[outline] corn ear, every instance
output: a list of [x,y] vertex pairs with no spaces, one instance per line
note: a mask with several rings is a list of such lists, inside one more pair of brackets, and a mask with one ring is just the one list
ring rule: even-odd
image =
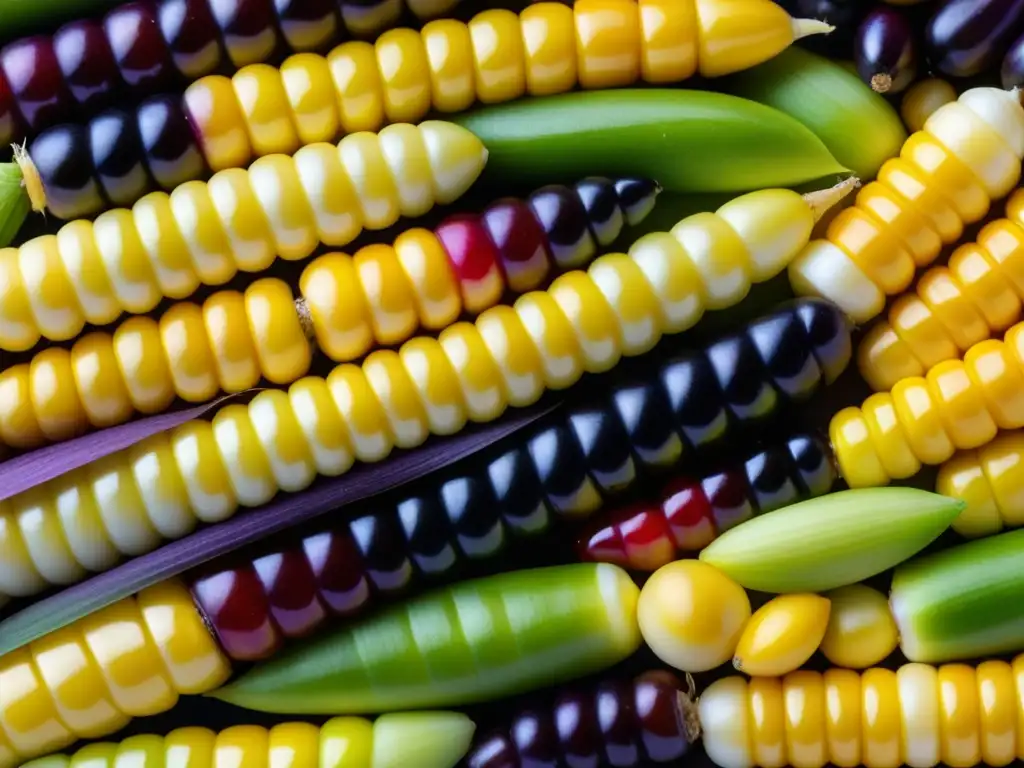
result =
[[874,179],[883,162],[898,155],[907,134],[898,113],[883,97],[873,91],[858,76],[843,65],[798,48],[793,48],[763,64],[728,78],[725,88],[729,92],[772,107],[794,118],[812,131],[825,145],[838,162],[851,170],[864,182]]
[[717,567],[746,588],[771,593],[819,592],[855,583],[893,567],[915,554],[934,540],[947,528],[963,508],[963,502],[913,488],[894,487],[851,490],[812,499],[754,518],[727,531],[701,552],[700,559]]
[[900,648],[910,661],[933,663],[972,658],[1024,650],[1024,529],[966,543],[931,555],[915,559],[899,567],[894,574],[889,602],[900,636]]

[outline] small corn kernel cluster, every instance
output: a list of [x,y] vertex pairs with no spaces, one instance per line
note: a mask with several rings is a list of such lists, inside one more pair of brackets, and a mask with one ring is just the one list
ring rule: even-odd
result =
[[[806,399],[841,371],[849,357],[848,330],[837,310],[823,302],[807,300],[751,323],[742,333],[722,339],[698,354],[667,359],[642,380],[617,386],[600,401],[576,408],[522,439],[522,445],[506,450],[472,472],[422,484],[415,494],[401,496],[393,503],[373,502],[373,511],[284,546],[275,546],[252,560],[199,575],[191,585],[195,601],[231,659],[252,660],[270,657],[288,640],[313,633],[331,617],[362,613],[381,599],[438,578],[448,578],[469,561],[496,557],[520,539],[547,531],[558,518],[573,520],[592,514],[609,498],[633,484],[644,470],[668,467],[737,436],[738,428],[776,414],[784,404]],[[825,471],[831,483],[832,471],[807,467],[809,481]],[[765,407],[755,413],[748,409],[755,402]]]
[[855,206],[840,212],[830,224],[824,239],[812,241],[789,267],[790,280],[797,293],[823,296],[838,303],[855,322],[865,322],[882,312],[887,296],[897,294],[909,287],[916,269],[935,261],[943,247],[960,239],[965,225],[978,221],[988,212],[991,202],[1008,194],[1019,180],[1024,149],[1024,111],[1016,94],[992,88],[976,88],[963,93],[957,101],[942,106],[929,117],[923,130],[912,135],[903,146],[900,157],[885,162],[876,179],[859,192]]
[[836,414],[830,423],[830,436],[841,474],[851,487],[880,486],[892,480],[911,477],[924,465],[939,465],[951,458],[955,451],[979,448],[995,438],[999,430],[1024,428],[1024,323],[1009,329],[1002,341],[988,339],[972,346],[961,360],[947,360],[936,365],[922,377],[910,377],[898,381],[890,392],[877,393],[866,399],[860,408],[846,408]]
[[[606,372],[622,358],[648,352],[662,336],[691,328],[706,310],[728,307],[745,298],[752,284],[776,275],[807,240],[815,219],[811,201],[786,190],[766,190],[734,199],[715,212],[689,216],[667,233],[653,233],[638,240],[627,254],[599,256],[587,270],[561,274],[547,290],[525,294],[513,305],[488,308],[473,323],[461,322],[444,329],[438,338],[415,337],[396,350],[376,350],[361,365],[342,363],[325,379],[306,377],[285,391],[263,390],[247,405],[227,405],[210,421],[193,421],[2,503],[0,528],[0,594],[23,597],[110,567],[121,556],[149,552],[164,538],[181,538],[199,522],[218,522],[242,508],[262,505],[280,491],[302,491],[318,476],[343,475],[354,463],[383,461],[393,449],[418,447],[429,435],[452,435],[468,422],[494,421],[508,408],[531,405],[548,389],[564,389],[588,373]],[[719,393],[713,381],[731,382],[725,398],[734,417],[749,422],[773,411],[778,400],[836,378],[852,355],[848,328],[830,305],[810,303],[747,337],[738,338],[714,361],[693,368],[708,384],[688,385],[685,396],[669,391],[669,403],[692,403],[691,392]],[[724,408],[710,414],[700,410],[694,433],[718,432],[731,416]],[[780,346],[781,355],[762,353],[790,334],[804,341]],[[751,370],[765,370],[765,377],[751,376]]]
[[[695,0],[581,0],[571,5],[549,2],[532,5],[519,14],[497,8],[479,13],[468,24],[448,19],[430,22],[420,31],[405,28],[388,30],[373,44],[362,41],[345,42],[325,56],[301,52],[284,61],[279,69],[262,63],[246,65],[231,77],[211,74],[194,82],[180,99],[154,95],[134,109],[112,111],[84,125],[60,125],[40,135],[28,150],[46,189],[48,209],[63,220],[95,214],[109,205],[128,205],[156,186],[167,190],[212,171],[246,166],[254,158],[274,153],[293,154],[304,144],[336,141],[339,135],[378,130],[388,123],[419,122],[431,112],[463,111],[474,104],[503,102],[527,95],[546,95],[581,88],[598,89],[631,85],[641,80],[655,84],[681,81],[693,75],[715,76],[750,66],[784,49],[797,37],[829,29],[824,23],[793,19],[770,3],[743,11],[753,17],[749,24],[721,21],[716,10],[697,10]],[[416,0],[427,7],[450,5],[453,0]]]
[[95,743],[82,748],[70,757],[58,755],[27,762],[22,768],[117,768],[123,766],[207,766],[211,768],[247,768],[287,766],[291,768],[392,768],[414,764],[423,768],[449,768],[468,747],[475,726],[466,716],[450,712],[387,713],[373,722],[359,717],[335,717],[319,726],[301,722],[282,723],[269,728],[246,725],[231,727],[217,733],[201,727],[178,728],[165,736],[147,735],[132,736],[119,743]]
[[[92,222],[81,220],[67,224],[55,235],[44,235],[19,247],[0,250],[0,351],[27,351],[42,338],[59,341],[75,338],[87,324],[106,325],[125,313],[142,314],[153,310],[164,297],[182,299],[202,285],[222,285],[239,271],[256,272],[266,269],[277,257],[292,260],[308,258],[319,243],[343,247],[365,229],[381,229],[395,224],[401,216],[421,216],[437,204],[452,203],[475,181],[487,158],[481,142],[466,130],[447,123],[432,121],[416,126],[404,124],[389,126],[377,134],[361,133],[346,137],[338,145],[310,144],[291,157],[276,155],[262,158],[246,170],[236,169],[216,174],[207,182],[189,182],[168,193],[148,194],[131,209],[112,209]],[[89,354],[108,357],[88,370],[110,370],[111,345],[98,344]],[[89,417],[93,424],[110,423],[111,415],[100,412]],[[90,381],[77,384],[79,391],[89,390]]]
[[478,741],[466,759],[466,768],[527,768],[538,765],[600,765],[606,758],[618,768],[641,768],[652,763],[671,763],[683,758],[698,735],[690,709],[692,705],[681,691],[681,682],[671,673],[658,670],[643,674],[633,680],[606,680],[590,691],[572,691],[561,694],[548,708],[524,711],[514,718],[507,729],[487,735]]
[[204,694],[226,681],[231,668],[202,622],[184,585],[172,580],[144,591],[137,596],[121,601],[0,658],[0,767],[13,768],[29,758],[64,748],[80,739],[100,737],[119,730],[133,717],[152,715],[172,708],[180,694]]
[[714,682],[699,696],[698,711],[706,753],[719,768],[823,768],[827,765],[875,768],[929,768],[941,764],[958,768],[1008,765],[1024,753],[1024,656],[1011,662],[985,661],[975,667],[955,663],[937,667],[916,663],[906,664],[895,670],[872,668],[861,673],[835,668],[823,673],[801,670],[782,677],[728,677]]
[[988,223],[979,233],[975,242],[959,246],[950,257],[947,266],[933,267],[919,279],[913,292],[898,298],[890,308],[886,321],[878,321],[865,335],[858,353],[860,371],[869,384],[876,390],[890,389],[902,378],[922,375],[941,362],[960,357],[970,347],[1007,329],[1020,318],[1024,296],[1024,190],[1017,190],[1006,203],[1006,218]]
[[572,187],[545,187],[524,201],[504,198],[478,214],[451,217],[433,231],[408,229],[391,245],[367,245],[352,257],[338,253],[321,256],[305,267],[297,301],[286,281],[275,278],[258,279],[244,291],[217,291],[202,304],[184,303],[173,306],[159,319],[140,317],[128,319],[112,334],[92,332],[68,349],[50,348],[0,374],[0,442],[22,450],[75,437],[87,429],[122,423],[137,413],[152,414],[166,410],[178,399],[204,403],[221,392],[236,393],[257,386],[263,378],[277,385],[292,383],[307,373],[317,347],[338,363],[361,358],[376,346],[403,343],[419,329],[441,330],[466,313],[476,314],[498,303],[509,289],[520,294],[543,286],[552,271],[584,266],[617,238],[626,224],[635,225],[651,211],[658,189],[652,181],[591,179]]
[[1000,435],[990,442],[976,449],[959,453],[940,467],[936,483],[936,492],[966,501],[967,507],[951,526],[959,533],[971,538],[996,534],[1005,528],[1017,528],[1024,525],[1024,505],[1021,500],[1021,492],[1024,487],[1024,432],[1017,430]]
[[587,560],[614,563],[633,570],[653,571],[674,560],[679,553],[699,551],[722,532],[750,518],[808,498],[825,494],[832,488],[836,476],[829,449],[814,436],[800,435],[789,439],[784,445],[770,447],[753,455],[742,465],[730,467],[696,481],[680,478],[669,484],[656,503],[640,502],[603,514],[592,529],[577,541],[581,556]]
[[7,44],[0,53],[0,144],[4,146],[74,116],[77,111],[101,109],[129,93],[153,93],[214,72],[229,62],[237,67],[267,60],[282,48],[298,51],[315,50],[336,40],[345,30],[358,34],[374,33],[395,23],[405,6],[423,19],[438,15],[454,7],[458,0],[427,0],[351,2],[347,0],[305,0],[281,3],[267,0],[144,0],[115,7],[101,19],[69,22],[51,36],[33,36]]

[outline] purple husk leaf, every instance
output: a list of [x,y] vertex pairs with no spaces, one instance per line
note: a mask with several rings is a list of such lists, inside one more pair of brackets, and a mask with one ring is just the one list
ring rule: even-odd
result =
[[87,434],[68,441],[51,445],[21,454],[0,463],[0,502],[95,461],[132,446],[152,436],[177,427],[218,408],[230,400],[242,399],[256,394],[261,389],[252,389],[226,396],[201,405],[133,421]]
[[202,529],[182,539],[171,542],[148,554],[135,558],[32,604],[0,622],[0,657],[132,594],[266,537],[344,506],[378,495],[447,467],[506,438],[550,413],[560,405],[560,400],[523,411],[496,423],[467,430],[454,437],[432,440],[422,447],[401,452],[381,463],[360,465],[340,477],[321,480],[306,491],[280,496],[261,508],[241,512],[228,520]]

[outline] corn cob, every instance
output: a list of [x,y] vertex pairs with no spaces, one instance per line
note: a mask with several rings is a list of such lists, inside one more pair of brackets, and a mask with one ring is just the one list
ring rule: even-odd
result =
[[986,660],[975,667],[955,663],[936,667],[918,663],[905,664],[894,671],[875,667],[861,673],[835,668],[823,673],[800,670],[779,678],[726,677],[713,683],[699,696],[698,711],[704,746],[711,761],[721,768],[823,768],[827,765],[875,768],[931,768],[942,763],[953,768],[1008,765],[1024,753],[1024,655],[1010,662]]
[[132,717],[150,715],[172,708],[180,695],[204,693],[223,683],[231,673],[230,665],[203,624],[184,585],[170,581],[122,601],[0,659],[0,768],[10,768],[29,758],[61,749],[81,738],[97,738],[120,730]]
[[67,224],[55,235],[46,235],[0,253],[0,350],[19,351],[31,348],[41,337],[57,341],[75,338],[87,323],[104,326],[126,312],[141,314],[154,309],[163,297],[185,298],[201,285],[222,285],[239,271],[255,272],[265,269],[278,257],[293,260],[309,257],[320,241],[332,246],[346,245],[364,229],[380,229],[395,224],[401,216],[421,216],[437,204],[452,203],[474,182],[486,160],[486,149],[469,131],[447,123],[430,121],[416,127],[404,124],[389,126],[378,135],[363,133],[348,136],[337,145],[313,144],[291,156],[266,156],[245,171],[238,169],[218,173],[207,182],[192,182],[179,187],[170,195],[153,192],[132,208],[108,211],[93,222],[81,220]]
[[1024,433],[1018,430],[1000,435],[988,444],[976,449],[962,452],[941,466],[936,481],[937,493],[965,500],[967,506],[952,526],[961,535],[972,538],[995,534],[1006,528],[1017,528],[1024,524],[1024,500],[1020,497],[1024,484]]
[[[815,394],[842,370],[850,356],[849,331],[837,309],[823,302],[805,300],[764,317],[696,354],[668,358],[642,379],[615,386],[598,401],[581,405],[523,436],[521,443],[487,459],[475,459],[473,469],[439,480],[426,480],[414,491],[405,491],[394,502],[375,499],[365,514],[346,515],[347,520],[225,566],[206,567],[189,579],[194,601],[230,658],[255,661],[274,654],[286,641],[313,633],[333,617],[362,614],[384,599],[441,579],[453,580],[462,568],[477,560],[493,559],[552,528],[558,520],[571,522],[584,518],[601,506],[603,500],[632,487],[646,471],[668,468],[735,439],[745,426],[757,425]],[[748,408],[755,401],[765,405],[757,411]]]
[[[66,219],[95,214],[110,202],[127,205],[151,187],[170,188],[210,171],[246,166],[252,158],[275,153],[292,154],[303,144],[334,141],[342,134],[379,129],[387,123],[420,121],[430,112],[463,111],[477,101],[488,103],[508,101],[524,95],[547,95],[579,88],[600,89],[634,84],[678,82],[694,75],[714,76],[748,67],[778,53],[799,37],[831,29],[820,21],[794,20],[768,0],[582,0],[569,7],[560,3],[537,3],[517,15],[507,10],[485,10],[467,24],[451,20],[432,21],[421,31],[395,28],[372,44],[360,41],[344,43],[325,56],[302,52],[291,57],[278,69],[265,64],[249,64],[230,77],[210,74],[189,86],[181,100],[153,97],[134,111],[119,113],[113,121],[57,126],[40,135],[28,148],[46,190],[47,206],[55,216]],[[141,143],[118,125],[143,126]],[[145,173],[155,165],[144,158],[156,154],[162,162],[160,173]]]
[[[258,726],[235,726],[216,733],[201,727],[178,728],[166,736],[146,735],[131,736],[120,743],[96,743],[86,746],[70,757],[61,755],[38,759],[25,764],[22,768],[116,768],[127,765],[154,766],[196,766],[254,768],[286,765],[290,768],[398,768],[415,765],[419,768],[453,768],[469,748],[475,725],[466,715],[450,712],[388,713],[374,722],[358,717],[335,717],[319,727],[303,722],[283,723],[268,729]],[[12,765],[0,761],[0,766]]]
[[1024,428],[1024,322],[1011,328],[1003,341],[988,339],[969,347],[962,360],[947,360],[930,369],[923,377],[914,376],[899,380],[890,392],[877,393],[866,399],[860,408],[846,408],[834,415],[830,425],[830,436],[841,473],[851,487],[876,486],[915,475],[923,465],[939,465],[950,459],[956,450],[976,449],[993,440],[999,430]]
[[172,306],[159,320],[132,317],[111,334],[93,331],[68,350],[52,347],[0,374],[0,441],[22,449],[75,437],[88,428],[119,424],[137,413],[160,413],[178,399],[203,403],[221,392],[239,392],[256,386],[262,379],[288,385],[307,373],[316,347],[337,363],[365,356],[375,345],[392,345],[406,340],[418,329],[441,330],[467,312],[475,315],[499,302],[508,289],[520,294],[543,286],[553,270],[584,266],[617,238],[626,224],[635,225],[651,211],[658,188],[652,181],[587,179],[573,187],[544,187],[526,200],[504,199],[488,207],[482,214],[451,217],[433,231],[416,229],[405,232],[391,246],[369,245],[351,257],[336,253],[319,257],[306,267],[295,301],[288,283],[276,278],[259,279],[243,292],[222,290],[203,303]]
[[[416,708],[412,698],[480,701],[484,689],[524,690],[538,678],[565,679],[575,668],[581,675],[623,658],[639,646],[635,615],[637,589],[621,569],[603,565],[574,565],[505,574],[445,589],[370,619],[323,641],[328,646],[376,636],[393,650],[401,646],[413,624],[420,630],[411,641],[422,663],[395,677],[399,661],[385,653],[358,662],[365,675],[376,676],[380,684],[370,688],[357,684],[343,686],[350,703],[333,711],[393,711],[394,705],[379,708],[374,702],[398,695],[407,683],[413,688],[404,699]],[[224,683],[232,669],[180,582],[171,580],[130,597],[0,658],[0,768],[10,768],[29,758],[62,749],[80,738],[98,738],[121,729],[132,717],[152,715],[172,708],[180,695],[212,692]],[[243,678],[233,686],[217,692],[221,698],[258,696],[258,680]],[[531,603],[537,595],[548,598],[550,608],[536,612]],[[453,644],[458,646],[456,668],[442,658]],[[548,632],[551,623],[572,625],[573,632]],[[338,646],[337,659],[343,664],[355,660]],[[449,628],[442,644],[434,643],[443,623]],[[422,684],[411,681],[428,669],[429,682]],[[483,643],[502,651],[490,655],[480,650]],[[382,683],[390,671],[392,684]],[[323,677],[331,672],[320,664]],[[503,619],[491,621],[499,610]]]
[[876,390],[890,389],[900,378],[923,375],[940,362],[957,358],[973,345],[1004,331],[1020,318],[1024,289],[1024,190],[1017,190],[1007,201],[1005,218],[990,222],[979,232],[975,242],[958,246],[945,266],[934,267],[919,278],[913,293],[898,298],[889,310],[886,320],[874,324],[865,336],[858,354],[860,368],[866,380]]
[[722,532],[750,518],[799,501],[828,493],[836,478],[830,450],[815,437],[801,434],[790,439],[783,445],[770,447],[755,454],[741,465],[732,466],[696,481],[679,478],[670,483],[655,502],[637,502],[604,514],[577,542],[580,555],[585,560],[614,563],[633,570],[653,571],[674,560],[683,552],[698,552]]
[[179,84],[216,72],[229,63],[235,67],[265,61],[282,49],[297,51],[317,50],[336,41],[343,33],[374,34],[396,23],[406,7],[422,19],[439,15],[453,8],[459,0],[373,0],[366,2],[323,0],[140,0],[113,8],[101,19],[84,19],[64,24],[55,34],[27,37],[7,44],[0,54],[0,144],[7,145],[64,120],[72,119],[77,111],[102,109],[127,94],[142,94],[171,90]]
[[943,248],[961,238],[965,224],[977,222],[988,212],[991,201],[1007,195],[1019,180],[1024,152],[1024,113],[1016,94],[989,88],[974,88],[932,114],[922,130],[912,135],[903,146],[900,157],[885,162],[876,180],[861,189],[854,206],[839,213],[830,224],[824,239],[812,241],[789,267],[790,283],[799,295],[819,295],[838,303],[856,323],[866,322],[883,311],[887,295],[899,294],[910,285],[916,268],[931,264]]
[[334,2],[330,0],[293,0],[275,3],[271,0],[230,0],[221,3],[208,0],[144,0],[115,7],[100,20],[85,19],[66,24],[51,36],[32,36],[7,44],[0,53],[0,144],[6,145],[74,116],[77,111],[103,108],[126,94],[162,91],[221,69],[227,62],[236,67],[267,60],[282,48],[294,51],[317,50],[335,41],[345,28],[356,34],[372,34],[396,23],[405,6],[424,19],[441,14],[453,8],[459,0],[374,0],[368,3]]
[[570,690],[560,693],[550,706],[519,712],[506,728],[483,736],[474,746],[466,760],[467,768],[529,768],[533,766],[597,766],[606,760],[617,768],[643,768],[651,763],[676,763],[687,754],[698,734],[679,680],[673,674],[656,669],[631,680],[604,680],[591,690]]
[[[121,554],[134,555],[151,550],[164,538],[180,538],[198,522],[221,521],[241,508],[261,505],[280,492],[307,488],[317,475],[340,476],[357,460],[371,463],[386,458],[394,448],[417,447],[431,434],[444,435],[458,431],[467,423],[496,420],[507,408],[533,404],[545,390],[569,387],[585,373],[609,371],[621,358],[645,353],[663,336],[691,328],[706,310],[732,306],[746,296],[751,285],[776,275],[809,237],[821,200],[832,201],[842,188],[805,198],[785,190],[766,190],[737,198],[713,213],[697,214],[681,221],[670,233],[653,233],[635,242],[630,254],[601,255],[587,270],[564,273],[547,290],[525,294],[513,305],[488,308],[473,323],[461,322],[446,328],[437,339],[421,337],[406,342],[399,351],[376,350],[361,365],[341,364],[325,379],[306,377],[287,391],[262,391],[247,405],[224,406],[211,422],[195,421],[4,502],[0,518],[0,593],[16,596],[35,594],[48,584],[65,584],[112,565]],[[749,420],[770,409],[779,392],[761,379],[726,376],[736,381],[737,416]],[[827,326],[823,341],[835,342],[840,351],[825,356],[842,370],[849,337]],[[802,368],[786,386],[796,389],[817,379],[815,367]]]

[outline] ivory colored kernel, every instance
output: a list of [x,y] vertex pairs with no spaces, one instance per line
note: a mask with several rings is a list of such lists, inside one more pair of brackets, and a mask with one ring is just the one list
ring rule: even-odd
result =
[[[74,535],[59,526],[37,540],[45,549],[62,529],[74,543],[59,575],[64,582],[77,566],[100,569],[120,555],[136,555],[191,530],[198,522],[213,523],[232,517],[239,509],[265,503],[281,491],[298,492],[320,475],[338,476],[356,462],[380,462],[396,448],[414,448],[432,435],[453,434],[470,422],[491,422],[509,408],[535,403],[547,388],[569,388],[588,370],[600,371],[652,347],[664,334],[683,331],[699,319],[710,284],[727,281],[744,287],[727,295],[743,296],[752,282],[778,272],[809,237],[815,217],[848,190],[849,184],[805,196],[782,190],[753,193],[730,201],[719,224],[703,214],[688,232],[714,233],[731,226],[729,268],[723,271],[712,261],[717,250],[710,245],[699,262],[670,234],[626,254],[605,254],[582,270],[562,274],[548,291],[528,292],[513,305],[488,307],[474,322],[458,322],[433,336],[407,339],[397,351],[373,352],[362,365],[346,361],[323,379],[305,376],[311,352],[305,333],[313,334],[330,355],[363,356],[385,328],[401,341],[396,329],[417,313],[415,297],[426,282],[407,239],[400,247],[375,246],[353,257],[334,253],[312,262],[299,283],[305,295],[296,302],[285,284],[271,277],[255,281],[243,296],[227,290],[213,294],[202,306],[186,302],[172,306],[157,323],[175,393],[184,399],[203,400],[262,378],[292,386],[287,394],[261,393],[247,405],[235,402],[169,433],[165,445],[123,451],[105,460],[104,476],[124,479],[117,492],[94,500],[89,483],[78,475],[39,487],[45,510],[59,491],[63,505],[60,519],[75,520]],[[100,333],[72,347],[72,365],[83,346],[95,359],[84,358],[80,370],[93,375],[82,404],[88,414],[115,410],[149,381],[139,376],[130,389],[106,370],[117,371],[116,348]],[[24,571],[20,546],[13,540],[0,549],[0,573],[10,566],[20,591],[45,587]],[[30,433],[35,413],[22,409],[26,397],[15,391],[8,413],[0,406],[0,434],[25,422]],[[595,219],[576,223],[610,240],[614,230]],[[757,225],[758,215],[788,219],[788,228]],[[645,206],[619,208],[623,222],[644,215]],[[485,213],[481,219],[500,232],[499,221]],[[843,349],[837,349],[833,366],[846,360]],[[718,663],[731,658],[731,646]]]
[[[801,670],[780,678],[725,677],[713,682],[699,697],[698,709],[705,749],[719,768],[773,768],[789,765],[799,768],[823,768],[827,764],[850,768],[860,765],[870,768],[930,768],[942,764],[961,767],[1010,764],[1024,749],[1024,731],[1021,727],[1020,704],[1022,678],[1018,672],[1022,656],[1012,662],[986,661],[974,667],[956,663],[937,667],[914,662],[892,670],[874,667],[859,673],[835,668],[822,673]],[[785,721],[785,738],[780,747],[781,722]]]
[[[838,303],[856,323],[865,323],[884,309],[887,296],[900,293],[910,285],[915,267],[925,266],[939,256],[940,244],[950,245],[960,238],[964,227],[985,217],[991,202],[1008,194],[1019,180],[1021,160],[1024,155],[1024,111],[1015,93],[993,88],[974,88],[937,108],[905,143],[900,156],[883,164],[876,181],[864,187],[855,206],[830,226],[825,239],[812,242],[789,267],[791,283],[798,293],[822,296]],[[885,356],[898,366],[910,350]],[[883,374],[892,386],[891,377],[883,373],[867,377],[876,384]],[[871,359],[861,365],[872,367]],[[868,348],[875,348],[877,337]]]

